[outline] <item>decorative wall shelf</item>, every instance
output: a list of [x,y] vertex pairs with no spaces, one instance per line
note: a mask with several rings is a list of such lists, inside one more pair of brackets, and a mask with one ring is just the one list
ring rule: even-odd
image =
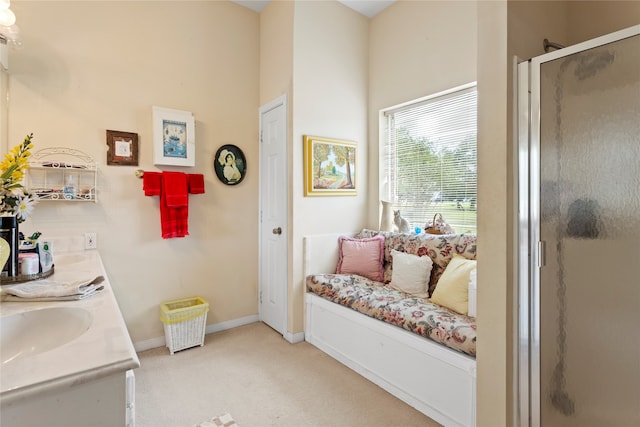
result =
[[39,196],[41,201],[97,202],[97,165],[93,158],[81,151],[63,147],[52,147],[43,149],[33,153],[29,160],[30,166],[26,173],[26,187]]

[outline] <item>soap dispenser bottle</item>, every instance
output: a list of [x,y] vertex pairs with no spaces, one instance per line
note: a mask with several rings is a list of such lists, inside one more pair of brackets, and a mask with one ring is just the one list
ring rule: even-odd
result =
[[66,185],[64,186],[64,190],[65,198],[68,199],[75,199],[76,193],[76,186],[72,175],[68,175]]
[[50,241],[43,241],[42,244],[38,244],[38,252],[40,263],[42,273],[43,272],[47,272],[52,268],[53,264],[53,259],[52,246]]

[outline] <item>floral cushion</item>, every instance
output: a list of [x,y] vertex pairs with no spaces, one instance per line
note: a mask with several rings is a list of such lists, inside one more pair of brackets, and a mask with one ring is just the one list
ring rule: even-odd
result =
[[384,283],[390,283],[392,276],[392,262],[391,251],[395,250],[420,256],[428,255],[433,260],[433,267],[429,284],[429,295],[432,295],[438,281],[452,257],[454,253],[458,254],[472,260],[476,260],[476,235],[470,234],[455,234],[441,235],[419,234],[420,235],[363,229],[354,237],[361,238],[368,238],[378,235],[383,235],[385,239],[384,262]]
[[321,274],[308,276],[305,281],[308,290],[328,300],[353,309],[359,312],[407,330],[440,343],[448,347],[475,357],[476,351],[476,327],[475,318],[462,315],[432,303],[428,299],[418,298],[358,275]]

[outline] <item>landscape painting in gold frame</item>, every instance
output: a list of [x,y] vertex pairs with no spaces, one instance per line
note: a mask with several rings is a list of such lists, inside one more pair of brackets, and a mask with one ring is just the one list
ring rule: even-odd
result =
[[304,135],[304,171],[305,179],[304,196],[334,196],[357,195],[356,178],[356,157],[357,142],[335,139]]

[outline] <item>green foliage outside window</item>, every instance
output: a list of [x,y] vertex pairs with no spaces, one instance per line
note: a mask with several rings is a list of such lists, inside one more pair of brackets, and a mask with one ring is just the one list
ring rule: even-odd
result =
[[475,86],[472,91],[466,91],[459,105],[455,103],[457,98],[449,96],[439,106],[437,98],[430,104],[421,104],[413,109],[409,107],[397,113],[388,114],[388,132],[386,144],[385,170],[388,194],[382,194],[383,199],[392,201],[395,209],[399,209],[403,217],[409,221],[411,227],[421,227],[437,213],[441,213],[454,228],[457,233],[476,233],[477,205],[477,138],[475,104]]

